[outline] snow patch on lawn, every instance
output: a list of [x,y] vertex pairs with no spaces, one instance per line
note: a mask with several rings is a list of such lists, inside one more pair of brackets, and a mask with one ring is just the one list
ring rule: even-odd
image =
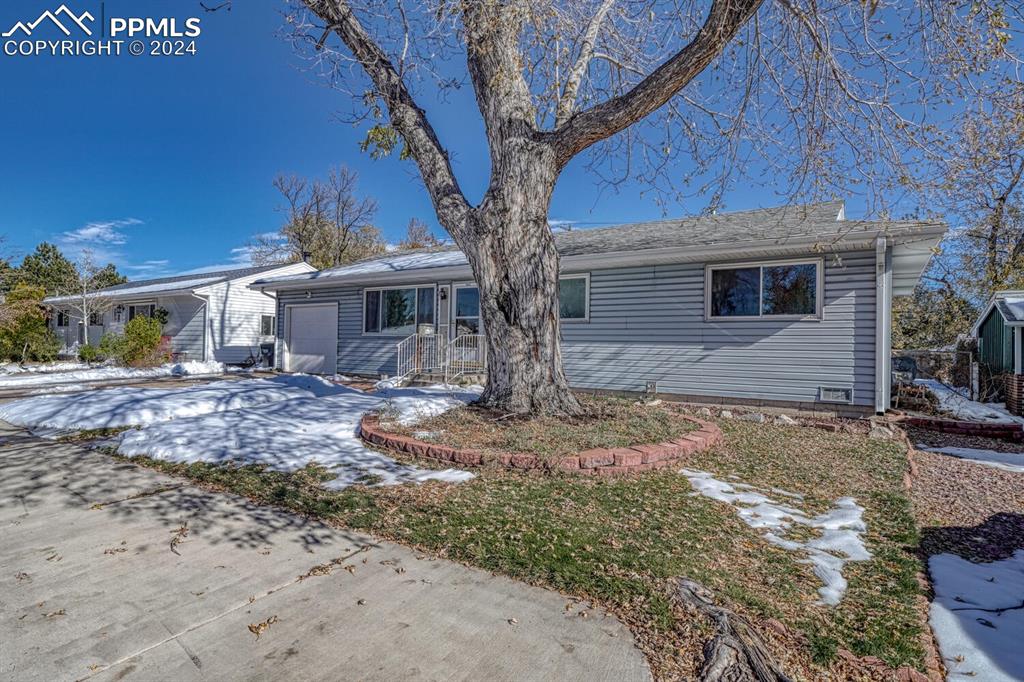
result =
[[952,554],[941,554],[930,557],[929,566],[935,597],[930,608],[930,622],[950,677],[968,677],[989,682],[1010,681],[1024,679],[1024,598],[1024,550],[1017,550],[1012,557],[989,563],[974,563]]
[[390,403],[402,414],[436,414],[476,399],[479,391],[454,391],[441,387],[393,389],[380,394],[370,394],[341,386],[334,386],[334,391],[324,396],[289,399],[271,404],[214,412],[205,415],[152,424],[140,430],[128,431],[121,435],[117,453],[128,456],[144,455],[157,459],[180,462],[260,464],[277,471],[294,471],[316,462],[337,474],[325,487],[339,489],[358,483],[385,485],[432,480],[459,482],[474,478],[473,473],[452,469],[437,471],[402,463],[366,447],[358,436],[360,418],[368,411],[381,409]]
[[930,447],[919,443],[916,449],[924,451],[950,455],[958,458],[971,460],[979,464],[1008,471],[1024,473],[1024,453],[1009,453],[984,449],[979,449],[955,447]]
[[212,361],[191,361],[182,363],[169,363],[150,368],[133,368],[106,366],[83,369],[42,371],[28,371],[10,375],[0,376],[0,389],[28,387],[37,387],[56,384],[67,384],[79,382],[91,382],[122,379],[143,379],[173,376],[201,376],[218,375],[224,373],[225,369],[223,363]]
[[483,390],[482,386],[461,387],[450,385],[438,384],[425,388],[431,398],[425,399],[423,389],[404,389],[392,387],[378,389],[385,399],[383,407],[380,408],[382,415],[407,427],[478,399]]
[[[317,377],[302,375],[289,375],[270,378],[215,382],[194,386],[169,388],[165,389],[125,387],[101,389],[78,393],[33,397],[0,404],[0,420],[31,429],[38,435],[57,435],[67,431],[144,425],[221,411],[237,409],[298,398],[324,396],[340,392],[343,388]],[[77,389],[81,386],[47,387],[46,392],[69,388]]]
[[54,362],[50,363],[22,365],[15,363],[0,363],[0,376],[6,375],[28,373],[41,373],[64,372],[89,369],[94,366],[87,363],[77,362]]
[[[701,495],[732,505],[741,519],[752,528],[764,531],[763,537],[769,542],[790,551],[801,551],[808,557],[800,561],[811,565],[816,575],[824,584],[818,591],[823,604],[837,605],[848,587],[841,571],[847,562],[869,560],[872,556],[865,546],[862,535],[866,528],[863,518],[864,509],[851,497],[840,498],[833,509],[821,515],[811,516],[797,507],[775,501],[748,484],[725,482],[715,478],[710,473],[683,468],[681,472]],[[794,523],[820,530],[820,537],[804,542],[783,537]],[[779,494],[798,500],[802,499],[796,494],[774,489]]]
[[931,379],[916,379],[915,384],[927,387],[934,393],[938,400],[940,409],[949,412],[959,419],[982,422],[1011,423],[1019,423],[1024,424],[1024,418],[1010,414],[1003,405],[995,403],[980,403],[972,400],[957,390],[938,381]]

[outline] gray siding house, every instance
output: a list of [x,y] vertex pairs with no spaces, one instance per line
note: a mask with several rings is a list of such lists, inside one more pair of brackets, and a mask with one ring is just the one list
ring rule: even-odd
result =
[[[555,233],[563,272],[560,284],[563,358],[571,384],[581,389],[640,393],[653,388],[667,397],[728,404],[763,404],[841,413],[881,412],[889,406],[891,296],[910,294],[946,227],[930,221],[846,221],[842,201],[819,204],[751,211]],[[468,263],[460,250],[448,249],[387,255],[320,272],[258,280],[253,287],[278,294],[278,367],[283,370],[399,377],[424,364],[480,361],[485,353],[476,291]]]
[[91,314],[87,337],[84,321],[73,311],[82,309],[79,296],[54,296],[43,300],[51,307],[50,326],[62,340],[66,352],[71,353],[87,340],[97,345],[105,332],[122,332],[126,323],[137,315],[151,316],[160,308],[168,313],[163,332],[168,339],[172,353],[183,360],[212,360],[228,363],[244,363],[258,348],[261,341],[274,341],[276,305],[273,294],[254,290],[249,286],[261,277],[298,275],[314,272],[315,268],[305,263],[244,268],[129,282],[87,294],[102,312]]

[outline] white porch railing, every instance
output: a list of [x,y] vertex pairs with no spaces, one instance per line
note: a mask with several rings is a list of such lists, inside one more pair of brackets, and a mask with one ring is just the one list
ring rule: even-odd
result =
[[445,383],[464,374],[483,373],[486,369],[486,338],[482,335],[463,335],[450,340],[443,334],[414,334],[396,344],[397,364],[396,381],[400,383],[409,379],[413,374],[421,372],[443,371]]
[[486,359],[487,351],[485,335],[462,335],[454,338],[448,343],[445,367],[445,377],[446,383],[459,376],[465,374],[483,373],[486,369]]
[[446,356],[446,340],[444,336],[436,334],[414,334],[399,342],[396,347],[397,355],[397,370],[396,379],[402,380],[417,372],[439,370],[444,367]]

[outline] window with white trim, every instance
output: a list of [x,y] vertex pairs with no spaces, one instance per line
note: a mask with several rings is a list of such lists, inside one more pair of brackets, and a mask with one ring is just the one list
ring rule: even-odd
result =
[[130,321],[136,317],[141,316],[152,318],[155,311],[155,304],[143,304],[139,305],[132,305],[128,306],[128,321]]
[[814,260],[727,266],[709,266],[707,270],[707,317],[712,318],[787,317],[820,317],[820,291],[821,261]]
[[559,280],[559,297],[560,319],[565,321],[580,320],[587,320],[589,316],[589,275],[584,275],[563,276]]
[[260,332],[261,336],[267,337],[276,335],[275,315],[265,315],[261,315]]
[[364,291],[364,333],[377,333],[391,335],[410,335],[414,333],[418,324],[435,324],[435,288],[431,286],[387,289],[369,289]]

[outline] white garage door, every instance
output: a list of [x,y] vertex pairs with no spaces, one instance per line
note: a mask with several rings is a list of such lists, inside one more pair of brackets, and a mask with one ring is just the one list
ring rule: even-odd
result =
[[335,304],[312,304],[288,307],[288,326],[286,342],[285,371],[321,374],[334,374],[336,370],[337,337],[338,329],[337,308]]

